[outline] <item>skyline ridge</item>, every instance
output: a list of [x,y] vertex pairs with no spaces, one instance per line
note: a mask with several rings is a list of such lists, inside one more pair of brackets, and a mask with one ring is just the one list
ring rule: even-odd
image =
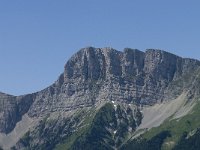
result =
[[[103,50],[107,50],[111,49],[117,52],[122,52],[120,53],[124,54],[126,50],[136,51],[143,52],[141,53],[145,54],[152,51],[155,52],[167,53],[167,54],[175,56],[179,58],[185,59],[189,59],[193,61],[197,61],[200,62],[200,60],[192,58],[183,57],[179,55],[167,51],[162,49],[154,49],[150,48],[150,49],[148,48],[144,51],[138,49],[132,48],[124,48],[123,51],[118,50],[112,47],[105,47],[101,48],[97,47],[99,48],[92,46],[89,46],[82,48],[77,51],[70,57],[66,61],[63,66],[64,66],[63,69],[65,69],[65,66],[69,60],[80,52],[83,51],[90,49],[94,50],[95,51],[99,49]],[[36,91],[29,92],[21,94],[15,95],[17,94],[8,93],[4,91],[3,92],[0,88],[0,94],[5,94],[11,96],[20,96],[30,94],[36,93],[49,87],[50,86],[59,79],[60,75],[63,74],[63,70],[61,73],[57,75],[57,79],[54,79],[54,81],[48,85],[47,84],[44,88],[40,89],[36,89]]]

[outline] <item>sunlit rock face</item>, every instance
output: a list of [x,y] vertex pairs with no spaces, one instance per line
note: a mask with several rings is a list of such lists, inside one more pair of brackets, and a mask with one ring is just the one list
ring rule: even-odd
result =
[[[171,83],[179,79],[183,76],[190,72],[194,72],[200,65],[199,61],[191,59],[185,59],[167,52],[161,50],[149,49],[143,52],[136,49],[126,48],[122,51],[118,51],[112,48],[100,48],[88,47],[82,49],[72,56],[67,62],[64,68],[64,72],[55,83],[43,90],[36,93],[17,97],[4,94],[0,94],[0,132],[4,133],[8,133],[12,131],[17,123],[26,112],[29,117],[43,117],[53,112],[66,112],[84,107],[91,107],[105,101],[116,101],[129,104],[130,103],[138,105],[153,105],[161,102],[165,100],[169,97],[174,97],[177,95],[170,94],[171,89],[170,88]],[[180,87],[180,91],[184,89],[184,86]]]

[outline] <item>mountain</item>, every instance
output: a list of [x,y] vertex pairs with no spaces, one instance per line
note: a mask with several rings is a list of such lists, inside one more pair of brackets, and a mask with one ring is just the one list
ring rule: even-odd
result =
[[[200,61],[194,59],[184,58],[175,55],[162,50],[152,49],[148,49],[144,52],[135,49],[125,48],[123,52],[110,48],[100,48],[88,47],[80,50],[69,59],[64,67],[64,71],[52,85],[41,91],[34,93],[20,96],[16,96],[0,93],[0,144],[3,149],[10,149],[17,150],[21,149],[40,150],[49,150],[54,149],[58,150],[71,149],[75,150],[88,149],[102,150],[131,149],[187,149],[189,147],[197,150],[200,146],[199,132],[200,122],[199,118],[200,112],[198,109],[199,105],[200,86]],[[191,146],[192,141],[198,144]]]

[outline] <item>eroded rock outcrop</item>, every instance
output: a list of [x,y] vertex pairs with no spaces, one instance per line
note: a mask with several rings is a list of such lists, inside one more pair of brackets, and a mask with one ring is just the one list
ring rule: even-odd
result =
[[[186,78],[188,74],[194,73],[199,68],[200,64],[199,60],[186,59],[161,50],[149,49],[144,52],[134,49],[126,48],[123,52],[110,48],[98,48],[88,47],[82,49],[72,56],[66,64],[63,72],[55,83],[43,90],[32,94],[16,97],[0,93],[0,132],[6,134],[12,131],[17,123],[21,120],[22,116],[27,113],[29,117],[34,118],[42,117],[43,118],[55,112],[66,112],[77,109],[96,106],[103,102],[109,102],[114,101],[129,104],[133,104],[137,106],[146,105],[152,105],[175,98],[187,87],[189,87],[189,84],[181,84],[178,88],[178,93],[174,93],[174,84],[183,78]],[[194,79],[190,79],[190,83]]]

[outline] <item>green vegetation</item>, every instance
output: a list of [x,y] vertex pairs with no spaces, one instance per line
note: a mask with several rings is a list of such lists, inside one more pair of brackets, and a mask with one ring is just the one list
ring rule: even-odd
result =
[[198,129],[200,126],[200,122],[199,118],[200,114],[200,103],[198,103],[194,108],[192,112],[189,114],[179,119],[172,119],[172,117],[167,120],[161,125],[158,127],[153,128],[138,138],[133,140],[129,140],[126,144],[122,146],[121,150],[133,150],[131,149],[138,150],[189,150],[195,150],[200,149],[200,129]]
[[[38,132],[27,132],[21,140],[21,144],[31,149],[39,149],[46,148],[60,150],[89,150],[93,149],[98,150],[112,150],[116,149],[127,150],[131,149],[138,150],[184,150],[188,150],[199,149],[200,133],[199,126],[200,128],[200,122],[199,118],[200,112],[200,101],[193,109],[193,111],[181,118],[177,119],[173,119],[173,116],[167,120],[161,125],[158,127],[153,128],[139,137],[138,139],[128,140],[130,137],[130,128],[133,134],[138,124],[140,124],[142,116],[140,112],[135,109],[134,111],[130,108],[119,105],[115,108],[112,103],[107,103],[98,110],[94,108],[89,110],[85,110],[77,111],[73,117],[67,120],[61,125],[60,124],[59,128],[54,126],[57,124],[56,120],[43,119],[40,123],[36,130],[34,130]],[[41,141],[41,145],[30,145],[35,139],[44,139]],[[59,135],[64,135],[62,137]],[[190,147],[191,143],[193,145]]]
[[75,114],[80,117],[81,112],[82,113],[86,113],[84,114],[85,118],[83,119],[82,117],[83,121],[78,129],[68,137],[67,137],[58,144],[56,145],[55,150],[66,150],[71,149],[73,144],[74,144],[78,137],[80,137],[87,133],[90,127],[92,121],[96,113],[95,109],[91,109],[91,110],[87,112],[83,111],[85,112],[80,111]]
[[[98,150],[103,149],[111,149],[110,145],[113,145],[114,142],[111,137],[113,137],[112,136],[108,130],[105,128],[115,128],[116,124],[115,111],[113,105],[109,103],[107,103],[101,108],[95,116],[90,126],[85,134],[77,138],[73,145],[72,144],[72,149],[83,150],[81,149],[87,150],[94,149]],[[106,140],[108,144],[107,144],[103,141]]]
[[[112,135],[107,131],[105,127],[111,127],[111,125],[114,129],[114,125],[116,125],[115,112],[115,111],[112,104],[108,103],[107,102],[96,114],[95,110],[87,112],[85,115],[85,118],[83,118],[81,127],[75,132],[61,143],[57,145],[55,149],[57,150],[80,149],[85,149],[83,150],[92,149],[109,149],[112,147],[108,146],[114,142],[110,139]],[[109,144],[105,144],[104,139],[107,139],[109,142]],[[112,122],[115,122],[112,126],[110,123]]]
[[200,130],[198,129],[196,133],[192,136],[188,137],[187,133],[184,133],[181,139],[178,143],[173,149],[174,150],[199,150],[200,148]]
[[169,132],[167,131],[163,131],[161,132],[150,139],[149,140],[143,139],[141,138],[130,141],[121,148],[121,150],[134,150],[132,149],[137,150],[160,150],[164,141],[166,138],[171,136]]
[[31,139],[30,136],[30,131],[28,131],[20,140],[21,143],[26,147],[30,147],[30,144],[29,143]]
[[[50,116],[45,118],[39,122],[39,124],[35,129],[35,130],[27,132],[20,140],[19,142],[21,146],[26,148],[27,149],[35,149],[39,150],[46,149],[54,149],[57,144],[61,142],[63,142],[64,139],[69,139],[68,143],[70,143],[71,140],[73,144],[73,138],[74,134],[73,134],[76,129],[78,130],[78,125],[81,121],[83,117],[87,114],[85,109],[83,109],[81,110],[76,112],[75,115],[70,118],[62,118],[58,113],[58,116],[56,118],[55,116],[51,118]],[[81,132],[84,128],[84,127],[80,129]],[[40,142],[41,143],[37,144],[34,143],[38,143],[39,140]],[[93,109],[89,110],[92,111],[92,110]]]
[[161,125],[159,127],[153,128],[149,131],[144,134],[143,137],[144,138],[148,140],[149,140],[155,136],[163,131],[168,131],[171,133],[171,137],[168,137],[165,141],[163,145],[162,149],[171,149],[175,146],[185,133],[190,133],[190,132],[195,130],[200,127],[200,122],[199,118],[200,114],[200,108],[199,110],[200,105],[199,103],[194,107],[193,112],[179,119],[175,119],[171,120],[169,119],[167,120]]
[[131,128],[134,132],[137,125],[137,123],[141,123],[141,118],[134,118],[137,117],[141,117],[141,115],[136,109],[134,113],[131,108],[128,107],[128,108],[118,105],[115,109],[112,103],[107,103],[103,106],[97,111],[92,112],[88,113],[84,119],[83,117],[81,128],[80,128],[69,137],[66,138],[63,142],[56,146],[56,150],[66,150],[70,149],[77,150],[89,150],[93,149],[98,150],[111,150],[117,148],[119,148],[128,138],[129,133]]

